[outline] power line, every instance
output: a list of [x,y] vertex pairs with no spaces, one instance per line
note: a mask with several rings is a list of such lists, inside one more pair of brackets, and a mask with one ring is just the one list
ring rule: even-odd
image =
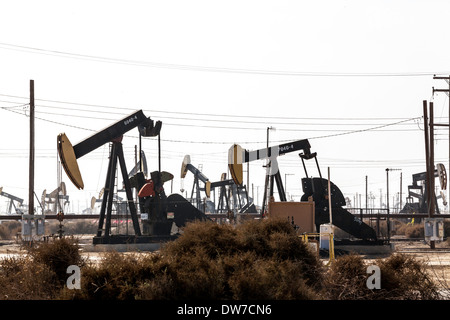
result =
[[[415,118],[406,119],[396,122],[368,128],[357,130],[348,131],[327,135],[318,136],[307,138],[311,140],[314,139],[318,139],[334,137],[340,136],[371,131],[381,131],[380,129],[396,125],[410,121],[416,120],[422,117],[413,117]],[[209,144],[229,144],[235,142],[224,142],[202,141],[191,141],[181,140],[161,139],[167,142],[186,143]],[[78,129],[91,131],[95,131],[95,130],[60,122],[39,117],[35,117],[37,119],[60,125],[71,127]],[[2,107],[1,109],[23,115],[22,113],[6,108]],[[291,140],[281,140],[277,142],[282,142],[291,141]],[[238,129],[229,127],[226,129]],[[264,143],[261,141],[257,142],[252,143]],[[302,131],[300,129],[293,131]],[[303,130],[306,131],[312,131],[310,130]],[[215,126],[210,128],[216,128]],[[256,130],[253,127],[252,130]]]
[[[205,128],[216,129],[248,130],[266,130],[266,125],[263,123],[258,123],[241,121],[237,123],[253,124],[257,124],[264,125],[263,127],[249,127],[245,126],[235,127],[215,125],[192,124],[186,123],[174,123],[164,122],[164,125],[183,127]],[[74,118],[74,117],[78,118],[100,120],[107,120],[114,121],[118,119],[101,117],[85,116],[87,115],[66,114],[50,112],[36,111],[36,113],[61,116]],[[303,129],[295,128],[276,128],[281,131],[298,132],[348,132],[348,130],[340,129],[310,129],[301,128]],[[339,124],[313,123],[271,123],[277,125],[292,124],[302,126],[325,126],[329,125],[334,126],[338,125],[342,126],[357,125],[355,126],[365,125],[363,126],[372,125],[376,125],[382,127],[386,124],[345,124],[347,123]],[[391,129],[389,130],[378,130],[381,131],[418,131],[418,129]],[[187,120],[191,121],[195,119],[182,118],[177,119]],[[223,122],[220,120],[209,119],[210,121],[219,122]],[[404,125],[406,124],[401,122],[397,125]],[[195,121],[204,121],[203,119],[199,119]]]
[[[352,125],[356,126],[379,125],[383,124],[371,123],[344,123],[340,122],[338,123],[298,122],[282,122],[270,121],[270,125],[297,125],[308,126],[312,125],[316,126],[345,126]],[[263,122],[255,121],[216,119],[208,119],[190,118],[184,117],[162,116],[158,116],[158,119],[185,120],[194,121],[219,122],[224,123],[235,123],[267,125],[268,122]],[[104,111],[90,110],[81,109],[75,108],[66,108],[58,106],[39,105],[40,104],[35,106],[37,107],[62,110],[63,109],[73,111],[78,111],[92,113],[99,113],[104,114]],[[99,119],[98,117],[92,117],[81,115],[58,113],[44,112],[48,114],[66,116]],[[116,114],[122,116],[126,116],[125,113],[114,112],[108,111],[108,114]],[[347,121],[353,120],[361,122],[362,118],[357,118],[353,119],[347,118]],[[318,120],[325,120],[322,118],[315,118]],[[369,118],[365,118],[364,120],[369,120]],[[101,119],[105,119],[102,115]],[[107,120],[113,120],[112,118]],[[405,119],[403,118],[397,118],[400,119]]]
[[115,58],[106,57],[91,55],[66,52],[19,45],[4,43],[0,43],[0,49],[5,49],[37,54],[69,58],[80,60],[86,60],[100,62],[144,67],[190,71],[195,71],[221,73],[244,74],[255,75],[278,76],[313,77],[407,77],[430,76],[438,74],[448,74],[448,71],[418,72],[402,72],[372,73],[368,72],[358,73],[332,72],[295,71],[272,70],[258,69],[233,68],[219,67],[212,67],[196,65],[165,63]]
[[[306,120],[339,121],[364,121],[371,120],[375,121],[390,120],[402,120],[406,117],[283,117],[274,115],[268,116],[263,116],[255,114],[253,115],[240,115],[201,113],[177,111],[159,110],[149,109],[145,108],[144,111],[151,112],[180,115],[201,116],[236,118],[266,119],[273,121],[274,119],[279,120]],[[37,101],[41,101],[61,104],[65,104],[89,107],[107,108],[109,114],[115,114],[126,115],[123,113],[115,113],[110,111],[110,109],[119,110],[135,111],[137,108],[122,107],[85,103],[63,101],[59,100],[39,99],[34,99]],[[29,99],[26,97],[4,94],[0,94],[2,96],[23,99]],[[90,109],[87,110],[83,109],[76,109],[72,108],[69,110],[76,110],[88,112],[104,112]],[[52,108],[61,108],[59,105],[58,107],[38,104],[37,106]]]
[[[219,129],[260,130],[266,130],[266,128],[239,127],[217,126],[210,126],[201,124],[171,123],[165,123],[166,125],[177,126],[198,127]],[[298,123],[288,122],[290,123],[275,122],[271,121],[271,124],[283,125],[290,124],[306,126],[307,125],[331,126],[342,125],[376,125],[380,127],[380,129],[386,126],[386,124],[369,124],[355,123],[351,124],[337,123]],[[216,119],[193,119],[181,117],[165,117],[169,119],[194,121],[192,120],[202,121],[225,122],[243,123],[248,124],[266,125],[265,123],[248,121]],[[279,128],[280,131],[303,132],[313,131],[328,132],[341,132],[341,134],[346,134],[350,130],[344,130],[334,129],[330,130],[318,129]],[[63,116],[78,117],[94,119],[110,120],[112,121],[116,119],[107,119],[103,116],[103,112],[101,118],[82,115],[57,113],[38,111],[40,113],[52,115]],[[326,119],[341,120],[358,120],[362,119],[366,120],[374,120],[370,118],[313,118],[322,120]],[[83,104],[52,100],[48,100],[40,99],[43,101],[49,101],[58,103],[82,105],[88,106],[87,104]],[[381,131],[415,131],[418,129],[395,129],[393,130],[378,130]],[[38,105],[39,107],[65,109],[64,107],[58,106]],[[76,109],[83,112],[100,113],[101,111],[92,110]],[[100,105],[96,105],[94,106],[105,108],[113,108],[117,109],[119,108]],[[0,96],[5,96],[17,98],[24,98],[21,97],[3,94],[0,94]],[[125,115],[124,113],[120,113],[108,111],[111,114],[116,114]],[[401,119],[406,120],[403,118],[377,118],[380,119]],[[400,121],[395,124],[401,125],[408,124]],[[221,116],[223,115],[203,114],[210,116]],[[367,129],[362,129],[363,131],[367,130],[371,130],[371,128]],[[412,118],[412,120],[416,120],[420,118]],[[186,114],[195,114],[193,113],[183,113]],[[300,119],[305,120],[305,118],[297,118]],[[292,118],[283,118],[286,119],[294,119]],[[249,117],[256,118],[251,116],[244,116]],[[71,108],[72,112],[75,109]],[[408,122],[410,119],[406,119]]]

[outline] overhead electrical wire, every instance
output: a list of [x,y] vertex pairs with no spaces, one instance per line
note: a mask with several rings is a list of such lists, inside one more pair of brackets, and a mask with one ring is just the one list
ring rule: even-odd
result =
[[397,72],[377,73],[365,72],[357,73],[335,72],[294,71],[256,69],[235,68],[217,67],[194,65],[166,63],[115,58],[67,52],[56,50],[52,50],[26,46],[7,43],[0,43],[0,49],[4,49],[44,55],[99,62],[155,68],[180,70],[187,71],[195,71],[221,73],[243,74],[273,76],[285,76],[308,77],[409,77],[430,76],[438,74],[448,74],[448,71],[418,72]]
[[[144,108],[145,112],[155,112],[159,113],[180,115],[217,117],[224,118],[222,117],[260,119],[267,119],[273,121],[273,119],[280,120],[306,120],[339,121],[357,121],[372,120],[376,121],[387,120],[401,120],[406,118],[396,117],[291,117],[285,117],[273,115],[269,116],[263,116],[256,114],[248,115],[232,114],[234,115],[226,114],[220,114],[204,113],[163,110],[159,110]],[[36,99],[34,100],[59,104],[57,108],[61,108],[60,104],[65,104],[89,107],[106,108],[110,114],[119,114],[126,115],[123,113],[119,113],[111,112],[111,109],[116,110],[124,110],[135,111],[136,108],[112,106],[110,105],[104,105],[85,103],[73,102],[57,100],[41,99]],[[22,99],[30,99],[25,97],[0,93],[0,96]],[[88,112],[105,112],[103,111],[98,111],[90,109],[77,109],[71,108],[71,110],[76,110]],[[39,104],[40,106],[47,107],[55,107],[53,106]]]
[[[57,108],[58,110],[65,109],[67,110],[102,114],[101,117],[94,117],[83,115],[78,115],[73,113],[69,114],[51,112],[37,111],[38,113],[42,113],[61,116],[79,117],[97,119],[109,120],[113,121],[113,118],[109,119],[105,118],[103,111],[68,108],[61,107],[61,105],[55,106],[44,105],[38,104],[37,107],[48,108],[53,109]],[[286,125],[317,126],[346,126],[350,125],[359,126],[368,125],[385,126],[385,124],[373,123],[333,123],[315,122],[311,123],[305,122],[279,122],[271,120],[270,125]],[[273,117],[277,119],[304,120],[339,121],[359,121],[363,120],[368,121],[380,120],[405,120],[405,118],[396,118],[392,117],[380,118],[352,118],[348,117],[336,118],[310,118],[304,117],[300,118],[286,117]],[[267,123],[256,121],[250,121],[218,119],[204,119],[180,117],[160,116],[162,118],[177,120],[220,122],[238,123],[260,125],[267,125]],[[265,127],[250,128],[238,127],[216,126],[209,126],[201,124],[171,123],[164,122],[167,125],[201,127],[225,129],[239,129],[266,130]],[[136,110],[131,108],[121,108],[110,106],[86,104],[43,99],[39,100],[44,101],[66,104],[89,106],[94,106],[102,108],[129,110]],[[199,115],[215,117],[221,117],[225,115],[219,114],[207,114],[167,111],[159,111],[157,112],[166,113],[193,115]],[[279,128],[280,131],[343,131],[347,132],[348,130],[301,129]],[[248,118],[254,119],[259,118],[263,119],[265,118],[272,119],[268,116],[230,115],[226,115],[227,117]],[[114,112],[109,110],[107,114],[114,114],[125,116],[128,114],[118,112]],[[13,95],[0,94],[0,96],[5,96],[25,99],[24,97],[12,96]],[[397,125],[410,125],[410,124],[399,121]],[[406,131],[403,129],[398,129],[394,131]],[[409,119],[420,119],[418,117]],[[416,131],[414,130],[405,130],[408,131]]]
[[[371,168],[380,168],[396,162],[401,162],[403,167],[415,167],[422,166],[421,161],[412,160],[408,159],[404,160],[396,160],[376,161],[364,160],[326,159],[325,164],[332,163],[333,167],[338,168],[354,168],[358,167]],[[338,133],[307,138],[311,140],[316,139],[327,138],[350,134],[360,133],[370,131],[375,131],[385,127],[397,125],[409,121],[420,119],[420,117],[416,117],[369,128]],[[223,163],[224,159],[226,159],[226,152],[221,152],[216,155],[208,154],[201,154],[197,155],[204,161],[210,163]],[[2,157],[19,158],[27,157],[27,152],[8,150],[6,152],[0,149],[0,154]],[[72,127],[79,129],[91,131],[96,131],[91,129],[60,122],[41,117],[35,117],[37,119],[60,125]],[[170,151],[163,151],[162,158],[165,159],[173,159],[184,156],[184,154]],[[201,143],[228,144],[231,142],[216,142],[173,140],[168,139],[167,142],[192,143]],[[0,107],[0,109],[18,114],[24,116],[29,116],[21,112],[13,109],[16,108],[25,106],[25,104],[8,107]],[[52,151],[40,150],[36,157],[43,158],[52,158],[56,155]],[[293,163],[288,160],[285,164],[286,168],[293,167],[297,167],[298,163]],[[94,152],[90,158],[95,159],[103,158],[103,155]],[[132,150],[125,149],[125,153],[130,156],[134,154]],[[278,142],[284,142],[283,140]],[[284,159],[279,161],[284,161]]]
[[[246,130],[266,130],[266,127],[251,127],[245,126],[235,127],[215,125],[194,124],[182,123],[171,123],[165,122],[164,125],[183,127],[193,127],[200,128],[221,129]],[[281,131],[298,132],[349,132],[349,130],[339,129],[324,129],[290,128],[276,128]],[[35,111],[35,113],[42,114],[62,116],[83,118],[86,119],[93,119],[98,120],[100,119],[113,121],[117,119],[101,117],[95,117],[82,115],[70,114],[72,115],[57,113],[49,112]],[[416,129],[393,129],[391,130],[377,130],[380,131],[419,131]],[[400,125],[405,124],[405,122],[417,119],[418,118],[412,118],[397,122],[396,121],[395,125]],[[390,124],[376,124],[377,128],[381,129],[385,127],[390,126]],[[303,126],[310,125],[321,125],[323,126],[328,124],[317,124],[313,123],[309,124],[302,124],[298,124]],[[371,124],[352,124],[355,125],[364,125],[366,126]],[[184,119],[187,120],[194,120],[192,119]],[[330,124],[333,125],[340,125],[338,124]],[[365,129],[360,130],[365,132]],[[216,121],[221,121],[219,120],[213,120]],[[344,125],[349,125],[347,124],[341,124]],[[279,125],[283,123],[278,123]]]
[[[338,136],[364,132],[371,131],[381,131],[381,129],[391,126],[398,125],[407,122],[419,119],[422,117],[415,117],[406,119],[392,123],[389,123],[368,128],[355,130],[350,130],[332,134],[312,137],[306,139],[318,139],[334,137]],[[37,119],[60,125],[62,125],[84,130],[95,131],[95,130],[56,121],[39,117],[35,117]],[[166,139],[165,141],[170,142],[194,143],[223,144],[228,144],[233,142],[204,142],[187,141]],[[312,131],[314,130],[298,129],[289,130],[287,129],[280,129],[278,130],[293,131]],[[2,109],[19,114],[23,114],[22,113],[11,109],[2,107]],[[184,126],[206,127],[217,128],[217,126],[186,125]],[[231,129],[235,130],[239,128],[233,127],[218,127],[224,129]],[[280,142],[291,141],[289,140],[280,140]],[[253,130],[259,129],[257,128],[247,128]],[[333,132],[337,132],[339,130],[332,130]],[[263,143],[262,141],[253,143]],[[184,124],[175,124],[181,126]],[[266,128],[262,128],[260,129],[266,130]],[[69,115],[73,117],[75,115]],[[324,130],[318,130],[321,131],[326,131]]]
[[[266,130],[266,123],[250,121],[215,119],[205,119],[178,117],[169,117],[166,118],[177,120],[201,121],[226,122],[226,121],[247,124],[259,125],[264,124],[264,127],[248,127],[210,126],[203,124],[173,123],[165,122],[165,125],[173,126],[196,127],[223,129],[230,129],[234,130],[238,129],[245,130]],[[399,119],[402,120],[394,123],[396,125],[411,125],[407,123],[411,120],[417,121],[420,117],[407,119],[403,118],[352,118],[348,117],[332,118],[307,118],[275,117],[279,119],[296,119],[301,120],[314,119],[340,121],[344,120],[349,121],[358,121],[363,120],[368,121],[385,119],[386,120],[395,120]],[[280,131],[305,132],[311,131],[328,132],[336,132],[336,134],[310,138],[319,138],[332,136],[351,133],[358,130],[327,129],[287,128],[279,128]],[[377,126],[376,128],[372,127],[360,130],[365,131],[378,129],[378,131],[417,131],[417,129],[382,129],[392,124],[354,123],[345,123],[345,125],[352,125],[359,126],[364,125]],[[136,110],[131,108],[122,108],[110,106],[88,104],[72,102],[44,99],[35,99],[40,101],[44,101],[61,104],[66,104],[82,106],[96,106],[94,107],[122,110]],[[344,125],[343,123],[331,123],[315,122],[311,123],[303,122],[299,123],[289,122],[291,124],[306,126],[331,126]],[[46,112],[38,110],[37,113],[41,113],[52,114],[58,116],[64,116],[100,119],[100,117],[93,117],[84,115],[70,114],[71,115],[52,112]],[[101,113],[101,119],[106,120],[104,116],[104,112],[96,110],[92,110],[76,109],[70,108],[70,111],[79,110],[80,112]],[[221,117],[226,115],[216,114],[205,114],[184,112],[181,114],[190,115],[201,115],[213,117]],[[235,115],[227,115],[228,117],[249,118],[253,119],[258,117],[262,119],[269,117],[259,116]],[[60,105],[56,106],[42,105],[38,104],[37,107],[49,108],[68,109]],[[22,99],[27,98],[14,95],[4,94],[0,94],[0,96]],[[73,125],[64,124],[64,125],[86,130],[93,131],[93,130]],[[125,116],[126,114],[109,110],[108,114],[116,114]],[[271,121],[271,124],[284,125],[288,123],[282,122],[275,122]],[[222,142],[213,141],[207,141],[208,144],[219,144]],[[162,111],[158,110],[158,112],[162,112],[178,114],[176,111]],[[172,142],[191,142],[193,141],[175,140],[173,138]],[[45,120],[58,124],[62,124],[60,122],[48,119]],[[265,143],[262,141],[254,141],[249,143]],[[288,140],[279,140],[283,142]],[[6,102],[12,103],[10,100]],[[111,121],[116,120],[111,118]]]
[[[267,124],[266,122],[237,120],[218,119],[190,118],[184,117],[162,116],[158,116],[158,119],[185,120],[190,120],[212,122],[230,123],[247,124],[257,124],[255,125]],[[312,126],[310,125],[319,126],[346,126],[353,125],[358,126],[377,125],[381,125],[383,124],[371,123],[321,123],[315,122],[311,123],[305,122],[283,122],[271,121],[270,124],[273,125],[293,125]],[[115,119],[107,119],[103,117],[104,111],[90,110],[81,109],[73,108],[63,108],[60,106],[51,106],[38,104],[37,107],[47,108],[52,109],[57,109],[59,110],[64,109],[72,111],[77,111],[102,114],[102,119],[111,120]],[[100,117],[93,117],[82,115],[47,112],[44,112],[40,111],[40,112],[48,114],[65,116],[89,118],[97,119]],[[114,112],[108,111],[108,114],[116,114],[122,116],[126,116],[125,113]],[[347,118],[346,120],[351,121],[349,120],[360,121],[364,119],[362,118],[354,118],[356,119]],[[401,120],[405,118],[390,118]],[[370,118],[363,118],[367,121]],[[194,126],[190,125],[184,124],[186,126]],[[323,120],[324,119],[316,118],[319,120]],[[300,120],[306,120],[305,118]],[[338,119],[343,121],[344,119]],[[292,118],[289,120],[293,120]]]

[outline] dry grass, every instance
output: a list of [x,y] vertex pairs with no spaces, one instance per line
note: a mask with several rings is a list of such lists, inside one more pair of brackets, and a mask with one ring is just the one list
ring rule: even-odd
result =
[[194,223],[187,225],[181,237],[165,246],[158,255],[122,255],[110,252],[106,259],[112,259],[118,263],[102,261],[100,265],[87,267],[83,272],[84,286],[76,298],[89,299],[105,298],[152,299],[216,300],[221,299],[318,299],[313,287],[320,286],[322,264],[318,259],[298,238],[289,223],[265,220],[260,222],[248,222],[236,228],[228,225],[219,225],[210,222]]
[[[439,299],[435,283],[427,276],[423,263],[398,254],[376,262],[381,270],[381,290],[367,289],[367,266],[362,258],[355,255],[341,256],[328,269],[300,239],[287,221],[269,220],[249,221],[237,226],[219,225],[209,222],[201,222],[188,224],[179,238],[163,247],[159,253],[107,253],[99,263],[93,264],[87,263],[81,259],[77,240],[70,238],[57,239],[30,249],[29,253],[19,258],[7,258],[0,261],[0,299],[72,299],[95,300],[131,300],[135,299],[162,300],[220,300],[225,299],[256,300],[279,299],[286,300],[339,299],[346,300],[369,299]],[[67,266],[73,264],[81,266],[81,290],[69,290],[65,285]]]
[[9,257],[5,258],[0,261],[0,299],[23,300],[39,300],[59,298],[62,289],[68,276],[66,272],[69,265],[83,265],[83,261],[78,251],[78,244],[74,239],[67,238],[53,240],[51,243],[41,243],[29,249],[27,254],[24,254],[20,257]]
[[324,293],[327,298],[335,300],[433,300],[440,299],[438,284],[433,281],[431,276],[426,270],[426,266],[424,263],[402,254],[394,254],[384,260],[377,260],[376,264],[380,269],[381,273],[380,277],[381,281],[380,289],[368,289],[366,283],[369,275],[366,273],[368,266],[360,256],[354,255],[340,256],[329,270],[327,278],[327,284],[328,290]]
[[10,240],[15,239],[16,236],[19,231],[20,233],[21,227],[21,223],[17,221],[5,221],[7,222],[2,222],[0,225],[0,239],[3,240]]

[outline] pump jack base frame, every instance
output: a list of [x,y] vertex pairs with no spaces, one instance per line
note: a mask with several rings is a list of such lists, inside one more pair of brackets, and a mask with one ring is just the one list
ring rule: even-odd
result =
[[159,235],[143,235],[139,236],[135,235],[119,235],[101,236],[97,236],[93,238],[93,245],[100,244],[134,244],[157,243],[163,243],[167,242],[172,241],[178,238],[178,234],[174,235],[165,236]]

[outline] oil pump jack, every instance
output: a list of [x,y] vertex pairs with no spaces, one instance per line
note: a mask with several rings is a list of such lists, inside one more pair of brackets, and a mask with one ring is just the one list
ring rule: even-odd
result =
[[[408,186],[408,191],[407,202],[400,212],[401,213],[428,213],[428,193],[426,181],[427,177],[427,172],[420,172],[412,175],[413,180],[413,184]],[[442,190],[446,190],[447,186],[447,175],[445,167],[442,163],[436,164],[436,169],[434,169],[434,178],[439,178],[440,186]],[[434,191],[430,200],[435,202],[436,211],[439,215],[439,208],[437,200],[442,199],[444,207],[447,205],[447,201],[445,198],[445,194],[441,191],[441,193],[439,196],[435,196]],[[416,198],[417,202],[413,200]]]
[[[191,194],[191,201],[194,201],[194,190],[195,192],[195,203],[197,208],[200,209],[202,201],[201,196],[201,191],[204,191],[207,198],[211,197],[210,196],[211,188],[211,183],[207,177],[197,168],[191,164],[191,160],[189,155],[185,155],[182,164],[180,178],[181,176],[182,185],[181,192],[185,191],[184,190],[184,180],[188,171],[190,171],[194,176],[194,181]],[[200,186],[200,180],[203,184],[203,187]]]
[[253,202],[253,199],[249,198],[247,189],[245,185],[239,185],[232,179],[227,179],[226,173],[222,173],[221,180],[211,183],[211,189],[214,190],[219,187],[219,198],[216,210],[217,213],[228,213],[231,211],[234,215],[239,214],[253,213],[257,213],[256,207]]
[[46,189],[43,191],[40,204],[41,204],[43,212],[46,214],[50,213],[54,214],[58,214],[59,211],[65,211],[64,208],[69,205],[69,197],[67,194],[65,183],[61,182],[60,186],[55,189],[50,193],[47,193]]
[[[215,191],[217,187],[219,190],[219,200],[216,208],[215,203],[211,201],[207,201],[206,204],[210,213],[228,213],[234,211],[237,213],[256,213],[256,208],[249,200],[248,194],[245,186],[241,185],[237,185],[233,179],[226,179],[226,173],[223,173],[220,181],[211,182],[208,177],[192,164],[191,163],[190,155],[186,155],[183,160],[181,169],[182,193],[184,190],[184,180],[188,171],[192,172],[194,176],[194,181],[191,194],[191,200],[194,201],[194,192],[196,207],[201,210],[202,208],[202,204],[201,191],[203,191],[207,198],[211,198],[211,193]],[[200,180],[203,184],[203,187],[200,186]]]
[[[305,139],[253,151],[248,151],[235,144],[229,150],[229,166],[232,176],[236,183],[241,184],[243,180],[243,171],[242,164],[248,162],[261,159],[268,159],[269,163],[266,167],[266,188],[268,188],[268,195],[269,199],[273,196],[274,180],[277,186],[280,201],[286,201],[286,197],[278,164],[277,157],[289,153],[301,150],[304,152],[299,153],[305,172],[306,177],[302,179],[303,196],[300,201],[307,201],[310,196],[315,203],[315,219],[316,231],[319,232],[321,224],[329,223],[328,181],[322,178],[319,165],[317,159],[317,153],[311,153],[309,140]],[[376,234],[374,229],[352,215],[352,214],[342,207],[346,205],[344,196],[337,186],[330,182],[330,188],[332,212],[332,220],[334,225],[359,239],[368,240],[376,240]],[[309,177],[306,169],[305,160],[309,160],[314,158],[319,173],[319,177]],[[266,191],[265,193],[261,214],[265,213]]]
[[[159,171],[151,172],[151,179],[147,180],[142,172],[138,172],[132,179],[129,178],[125,162],[122,143],[123,134],[137,127],[139,132],[139,137],[154,137],[159,136],[162,125],[161,121],[154,121],[147,117],[139,110],[127,116],[113,124],[85,139],[73,146],[64,132],[57,136],[57,148],[61,163],[68,177],[78,189],[84,189],[84,184],[77,161],[80,158],[107,143],[111,143],[109,161],[100,213],[97,235],[93,239],[93,244],[134,243],[143,243],[173,239],[170,232],[172,221],[179,225],[186,222],[190,215],[182,211],[191,208],[184,204],[188,200],[175,198],[171,200],[164,193],[163,183],[172,175]],[[134,235],[111,235],[111,216],[114,191],[114,184],[117,162],[119,162],[125,191],[134,231]],[[139,190],[140,198],[141,218],[144,232],[141,232],[138,216],[132,193],[132,186]],[[168,212],[172,212],[174,217],[173,221],[168,217]],[[178,200],[185,206],[174,204]],[[194,218],[200,215],[194,211]]]
[[[13,206],[17,214],[22,214],[23,209],[22,211],[21,207],[22,205],[24,200],[20,198],[8,193],[3,191],[3,187],[0,187],[0,195],[9,199],[7,214],[11,214],[11,213]],[[17,207],[15,203],[15,201],[18,205]]]
[[[123,134],[136,127],[138,127],[140,135],[148,137],[153,137],[159,134],[161,127],[161,122],[154,123],[151,119],[146,117],[141,110],[122,119],[110,126],[96,133],[73,146],[65,133],[59,134],[57,138],[57,148],[61,163],[67,175],[74,185],[79,189],[84,189],[84,183],[76,160],[108,142],[112,143],[100,214],[97,236],[94,239],[94,243],[109,243],[111,240],[111,213],[114,188],[114,180],[118,160],[120,164],[122,176],[125,186],[126,193],[135,235],[137,237],[142,236],[140,228],[136,209],[132,196],[131,187],[125,162],[122,144]],[[104,227],[105,219],[106,223]]]

